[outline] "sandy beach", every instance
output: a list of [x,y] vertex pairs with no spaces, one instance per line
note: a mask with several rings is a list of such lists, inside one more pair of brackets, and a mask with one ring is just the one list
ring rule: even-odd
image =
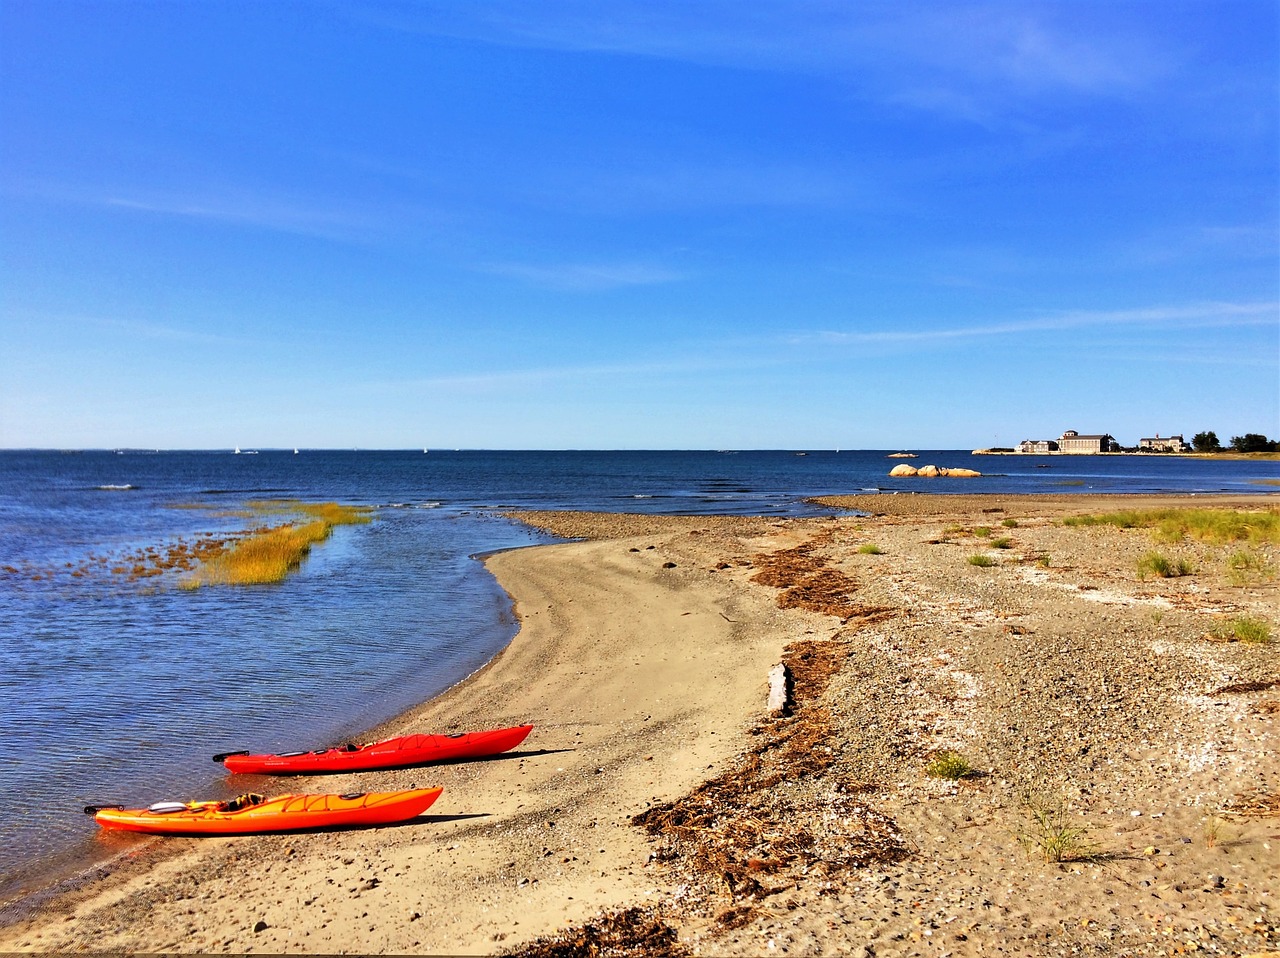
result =
[[[1280,551],[1275,543],[1158,542],[1150,529],[1062,524],[1064,516],[1126,509],[1227,507],[1280,512],[1280,496],[1176,497],[874,495],[829,501],[867,514],[805,519],[529,513],[522,520],[578,541],[495,554],[485,562],[514,600],[520,634],[489,666],[449,692],[371,733],[369,738],[534,722],[534,732],[518,751],[489,761],[299,780],[246,777],[245,791],[358,791],[441,784],[446,792],[421,820],[393,828],[252,838],[163,840],[102,836],[115,859],[0,933],[0,952],[772,955],[1266,954],[1280,952]],[[766,710],[769,668],[788,664],[793,704],[782,716]],[[1272,642],[1235,641],[1229,629],[1242,618],[1271,624]],[[1183,576],[1139,575],[1139,561],[1155,551],[1182,567]],[[953,752],[965,774],[941,778],[936,760]]]

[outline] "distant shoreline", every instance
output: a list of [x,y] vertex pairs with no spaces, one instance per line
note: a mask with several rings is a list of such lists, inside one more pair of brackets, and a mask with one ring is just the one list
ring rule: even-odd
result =
[[1015,450],[973,449],[970,455],[1013,456],[1043,456],[1076,458],[1081,457],[1108,457],[1185,458],[1207,460],[1256,461],[1280,461],[1280,452],[1267,452],[1247,453],[1231,452],[1199,453],[1195,452],[1187,453],[1137,451],[1103,452],[1071,452],[1055,451],[1027,453]]

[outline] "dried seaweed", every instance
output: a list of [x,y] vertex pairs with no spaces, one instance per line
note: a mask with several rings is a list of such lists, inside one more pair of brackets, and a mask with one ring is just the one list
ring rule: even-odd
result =
[[538,939],[506,954],[526,958],[595,958],[599,956],[615,956],[619,958],[685,958],[691,953],[679,943],[675,929],[660,920],[651,909],[634,907],[604,915],[583,925],[570,928],[558,934]]
[[[734,907],[723,913],[732,927],[744,919],[746,905],[790,887],[791,877],[784,884],[770,884],[771,876],[837,872],[878,862],[897,861],[910,853],[894,822],[855,798],[866,786],[841,780],[825,781],[839,756],[830,713],[817,700],[852,652],[848,644],[838,639],[794,643],[783,656],[793,676],[797,710],[791,718],[763,721],[752,733],[762,740],[731,770],[703,784],[676,801],[655,805],[631,820],[664,843],[654,857],[682,871],[691,881],[701,883],[709,896],[726,895]],[[822,801],[814,801],[812,788],[796,788],[805,784],[822,789]]]
[[814,554],[817,544],[815,539],[801,545],[769,554],[761,554],[754,557],[753,565],[761,570],[750,580],[763,585],[784,589],[794,586],[804,578],[824,568],[830,560]]
[[1268,681],[1257,681],[1237,683],[1222,687],[1209,694],[1214,696],[1228,694],[1240,694],[1261,691],[1266,691],[1272,688],[1280,687],[1280,680],[1270,680]]
[[760,569],[751,581],[782,590],[777,600],[779,607],[786,609],[795,608],[838,617],[845,623],[857,617],[865,622],[878,621],[893,614],[893,610],[883,607],[864,606],[854,602],[850,597],[859,587],[855,579],[840,570],[827,568],[830,559],[816,552],[831,542],[831,533],[824,533],[799,546],[754,557],[753,564]]
[[1267,793],[1258,790],[1238,795],[1225,806],[1222,810],[1224,814],[1243,817],[1267,817],[1280,816],[1280,790]]

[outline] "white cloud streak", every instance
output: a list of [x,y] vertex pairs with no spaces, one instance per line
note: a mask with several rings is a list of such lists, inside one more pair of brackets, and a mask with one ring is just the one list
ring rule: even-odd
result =
[[856,87],[881,99],[971,119],[989,112],[980,100],[1004,100],[1065,92],[1106,97],[1124,96],[1148,86],[1174,68],[1173,58],[1124,22],[1121,8],[1097,7],[1082,17],[1076,6],[1042,2],[847,2],[843,0],[798,0],[753,4],[714,0],[698,3],[613,2],[604,7],[589,0],[547,0],[533,5],[506,0],[484,3],[438,1],[429,5],[389,0],[361,6],[349,14],[388,29],[530,48],[656,57],[718,67],[833,75],[857,79]]
[[571,292],[594,292],[621,288],[665,284],[684,280],[684,274],[668,269],[636,263],[592,264],[573,263],[569,264],[539,265],[516,263],[493,263],[480,266],[481,271],[511,278],[550,289]]
[[1280,327],[1280,303],[1205,303],[1174,307],[1152,307],[1139,309],[1100,311],[1067,311],[1023,320],[928,329],[888,330],[825,331],[797,334],[788,339],[793,344],[819,343],[840,345],[942,342],[974,338],[1008,336],[1091,327],[1152,325],[1185,328],[1268,326]]
[[121,211],[125,213],[170,217],[347,242],[362,241],[374,232],[376,218],[336,204],[328,205],[294,200],[269,190],[255,191],[237,187],[206,186],[164,191],[92,185],[72,185],[43,182],[11,182],[3,188],[8,195],[59,203]]

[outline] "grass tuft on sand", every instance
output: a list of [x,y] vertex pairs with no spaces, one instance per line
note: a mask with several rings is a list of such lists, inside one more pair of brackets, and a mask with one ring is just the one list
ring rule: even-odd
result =
[[1067,811],[1064,800],[1059,794],[1032,788],[1021,793],[1020,803],[1028,821],[1017,835],[1019,842],[1029,855],[1037,855],[1047,863],[1059,863],[1097,858],[1098,850],[1087,838],[1088,826],[1074,823]]
[[1237,641],[1247,643],[1263,645],[1270,643],[1272,639],[1271,626],[1266,620],[1250,616],[1237,616],[1221,625],[1212,633],[1213,637],[1221,641],[1233,642]]
[[1113,513],[1068,517],[1063,520],[1065,526],[1111,525],[1122,529],[1135,528],[1150,529],[1157,541],[1172,543],[1188,537],[1204,542],[1222,544],[1238,542],[1265,543],[1280,543],[1280,511],[1251,511],[1228,509],[1165,509],[1161,510],[1126,510]]
[[1151,551],[1142,556],[1137,562],[1137,573],[1140,580],[1145,581],[1148,577],[1165,578],[1175,578],[1194,574],[1194,566],[1185,559],[1172,560],[1157,551]]
[[968,760],[958,753],[953,751],[944,751],[936,756],[924,769],[927,776],[953,781],[957,781],[974,775],[975,770]]

